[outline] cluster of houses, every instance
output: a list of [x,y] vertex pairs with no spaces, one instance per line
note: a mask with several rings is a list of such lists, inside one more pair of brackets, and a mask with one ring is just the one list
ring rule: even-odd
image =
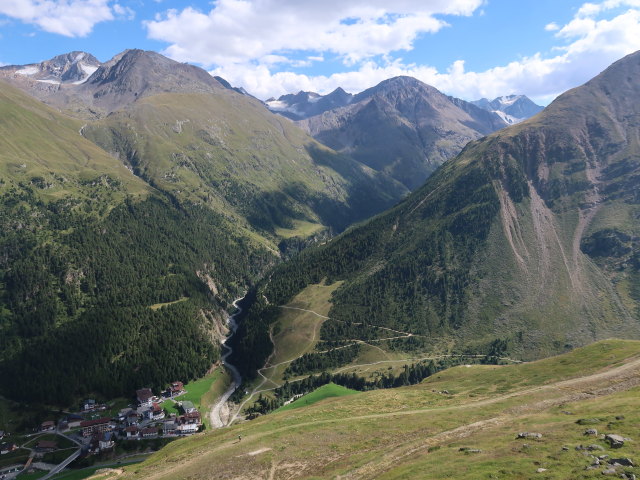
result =
[[[94,399],[87,399],[81,406],[81,412],[77,414],[68,414],[56,424],[53,420],[44,421],[40,426],[40,431],[45,432],[57,430],[63,432],[76,430],[77,435],[81,435],[91,454],[112,449],[117,439],[135,440],[156,438],[160,436],[166,437],[188,435],[198,432],[201,428],[202,422],[200,413],[190,401],[176,402],[182,412],[181,414],[167,414],[160,404],[165,400],[174,398],[186,393],[182,382],[175,381],[159,396],[155,396],[150,388],[144,388],[136,391],[136,404],[121,410],[115,417],[102,416],[98,418],[86,419],[88,413],[97,416],[107,409],[106,405],[97,403]],[[3,449],[8,449],[7,445],[2,444]],[[51,448],[48,444],[42,448]]]
[[113,440],[111,433],[117,432],[121,438],[125,438],[130,440],[154,438],[160,435],[166,436],[185,435],[195,433],[201,428],[202,423],[200,414],[191,401],[177,402],[183,413],[179,415],[173,414],[167,415],[161,404],[164,399],[176,397],[185,393],[183,382],[173,382],[160,398],[155,396],[150,388],[144,388],[136,391],[137,406],[122,409],[116,418],[104,417],[80,422],[79,426],[83,437],[93,437],[97,436],[101,438],[99,446],[101,450],[111,448]]
[[9,436],[5,431],[1,430],[0,431],[0,455],[8,454],[9,453],[17,449],[19,447],[13,442],[5,441],[1,441],[5,439],[4,438]]

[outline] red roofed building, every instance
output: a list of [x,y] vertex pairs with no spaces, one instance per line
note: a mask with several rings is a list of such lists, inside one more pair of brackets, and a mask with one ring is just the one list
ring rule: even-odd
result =
[[177,381],[173,382],[169,388],[170,396],[173,397],[181,394],[185,392],[183,382]]
[[151,412],[151,419],[156,420],[160,420],[165,418],[165,413],[161,406],[157,403],[154,402],[152,405]]

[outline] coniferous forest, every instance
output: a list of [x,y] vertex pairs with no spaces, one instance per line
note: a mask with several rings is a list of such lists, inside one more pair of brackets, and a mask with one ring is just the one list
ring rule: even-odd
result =
[[[103,215],[91,209],[92,204],[69,201],[42,203],[29,188],[16,189],[3,196],[0,208],[0,303],[0,384],[16,398],[65,404],[81,393],[97,392],[109,397],[126,394],[141,386],[161,387],[169,380],[195,378],[207,371],[219,355],[217,341],[212,338],[213,322],[228,305],[222,300],[238,296],[256,273],[271,261],[272,256],[248,245],[246,240],[236,236],[220,216],[203,207],[176,204],[166,200],[152,197],[143,201],[127,200]],[[219,295],[213,295],[196,272],[205,273],[215,281]]]

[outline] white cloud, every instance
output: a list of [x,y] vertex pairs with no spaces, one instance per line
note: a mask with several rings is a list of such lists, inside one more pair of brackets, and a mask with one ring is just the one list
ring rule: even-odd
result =
[[[189,61],[212,67],[212,72],[262,99],[305,89],[325,94],[340,86],[350,92],[358,92],[392,76],[411,75],[447,93],[467,100],[522,92],[542,103],[547,103],[560,93],[583,83],[623,56],[640,49],[640,0],[608,0],[583,4],[569,22],[563,25],[552,22],[544,27],[557,38],[557,46],[547,54],[535,52],[506,64],[478,72],[466,71],[464,61],[456,61],[444,72],[427,65],[406,64],[397,53],[411,48],[418,35],[444,28],[445,23],[437,17],[438,13],[471,15],[484,3],[480,0],[458,1],[397,0],[391,11],[384,0],[304,2],[300,0],[279,0],[277,9],[273,0],[251,2],[240,0],[218,0],[210,12],[201,12],[188,8],[181,11],[170,11],[146,24],[150,36],[171,43],[165,53],[180,61]],[[312,76],[290,71],[276,71],[302,65],[336,55],[349,67],[348,71],[325,76]]]
[[129,20],[133,20],[135,17],[135,11],[129,7],[123,6],[117,3],[113,5],[113,10],[115,14],[122,18]]
[[470,15],[482,4],[484,0],[398,0],[392,3],[385,0],[262,0],[258,1],[238,0],[216,0],[211,11],[203,12],[189,6],[181,11],[170,10],[145,23],[150,38],[165,41],[171,44],[164,52],[176,60],[196,62],[208,66],[219,66],[261,60],[264,56],[294,51],[325,52],[339,55],[349,66],[373,56],[411,49],[414,41],[421,34],[436,32],[447,24],[435,15]]
[[0,5],[0,14],[16,19],[28,24],[36,25],[46,32],[54,33],[69,37],[82,37],[88,35],[97,23],[113,20],[117,16],[132,18],[133,12],[130,8],[115,4],[112,8],[109,4],[111,0],[1,0]]

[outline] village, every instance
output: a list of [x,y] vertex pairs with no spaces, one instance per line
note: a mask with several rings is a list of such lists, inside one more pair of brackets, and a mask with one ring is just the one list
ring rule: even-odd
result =
[[[141,388],[135,392],[135,401],[116,412],[106,404],[98,402],[94,399],[87,399],[80,405],[77,412],[65,412],[59,419],[48,419],[35,428],[33,433],[20,437],[0,430],[0,461],[16,457],[16,463],[3,461],[0,467],[0,479],[8,480],[23,472],[44,471],[43,479],[51,478],[77,459],[85,459],[95,456],[109,457],[109,453],[115,452],[117,443],[122,446],[124,451],[146,451],[148,440],[163,439],[163,443],[171,439],[194,434],[204,429],[201,414],[192,401],[179,399],[187,393],[182,381],[174,381],[157,396],[150,388]],[[131,446],[130,442],[140,442]]]

